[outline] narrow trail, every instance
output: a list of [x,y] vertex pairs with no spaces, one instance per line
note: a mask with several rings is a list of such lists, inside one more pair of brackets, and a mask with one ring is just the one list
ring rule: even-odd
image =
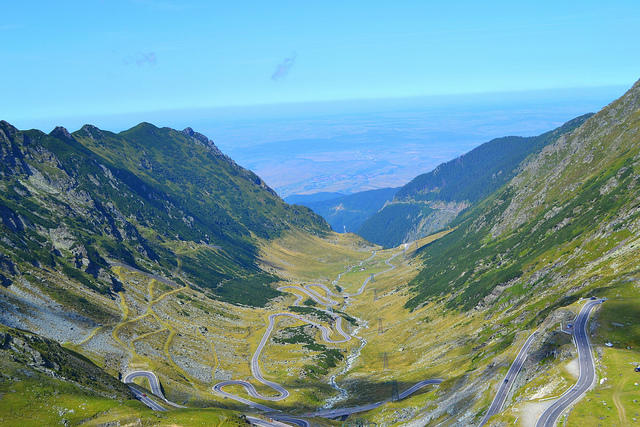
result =
[[[168,297],[190,289],[189,286],[181,286],[167,279],[157,275],[144,272],[128,265],[120,263],[111,262],[111,267],[118,267],[127,269],[145,276],[150,280],[147,286],[147,304],[143,313],[135,317],[130,317],[131,312],[128,306],[123,292],[118,292],[120,299],[119,304],[122,314],[122,321],[115,325],[111,333],[115,341],[128,352],[131,357],[139,356],[135,350],[135,342],[156,334],[167,331],[168,335],[163,345],[163,352],[165,357],[174,370],[182,375],[194,389],[195,386],[188,374],[176,364],[171,355],[170,349],[173,339],[176,334],[174,327],[159,316],[154,309],[155,305],[161,302]],[[122,340],[119,333],[122,328],[129,324],[137,322],[147,318],[152,319],[159,326],[158,329],[142,334],[132,339],[127,343]],[[157,289],[154,281],[170,286],[172,289],[158,295],[156,293]],[[149,403],[149,399],[142,398],[144,396],[138,392],[134,392],[137,398],[154,410],[159,410]],[[157,383],[157,378],[151,371],[135,371],[141,373],[139,376],[144,376],[148,378],[151,383],[153,377]],[[167,403],[173,406],[183,408],[185,407],[166,400],[163,396],[159,396]]]
[[620,392],[614,392],[612,397],[613,399],[614,404],[616,407],[618,415],[618,417],[622,425],[627,425],[628,423],[625,409],[620,400],[619,393]]

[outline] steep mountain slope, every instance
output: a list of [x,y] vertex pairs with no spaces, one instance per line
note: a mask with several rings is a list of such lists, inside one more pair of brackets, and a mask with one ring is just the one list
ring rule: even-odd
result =
[[519,173],[508,185],[455,221],[456,230],[423,251],[424,269],[412,283],[418,293],[407,305],[413,307],[444,294],[449,295],[449,306],[468,310],[486,302],[485,297],[505,299],[513,303],[534,292],[555,292],[557,300],[566,295],[563,286],[572,286],[571,295],[579,295],[595,285],[610,285],[601,282],[605,267],[620,276],[637,272],[637,266],[624,266],[612,260],[621,253],[638,251],[634,241],[640,228],[640,201],[638,189],[640,178],[640,84],[636,83],[625,95],[588,120],[574,132],[562,136],[526,162]]
[[[228,362],[241,352],[233,341],[216,353],[208,333],[223,334],[256,315],[249,306],[261,306],[281,294],[272,283],[281,279],[259,267],[260,247],[282,234],[291,232],[320,237],[330,232],[327,223],[307,208],[287,205],[258,177],[222,154],[209,139],[189,129],[177,131],[144,123],[117,135],[88,125],[72,134],[60,127],[48,134],[36,130],[20,131],[4,121],[0,125],[0,323],[34,332],[72,348],[96,363],[102,370],[63,355],[69,353],[45,338],[34,338],[38,350],[46,345],[61,357],[59,367],[66,379],[69,365],[75,365],[74,378],[108,376],[103,384],[119,384],[115,377],[140,368],[154,369],[162,379],[169,397],[204,399],[211,405],[210,383],[214,374],[211,357]],[[97,389],[91,384],[69,385],[57,378],[32,380],[20,373],[0,385],[12,396],[6,401],[21,409],[32,391],[60,397],[40,400],[34,415],[43,426],[63,418],[77,423],[95,419],[97,424],[115,421],[139,422],[147,419],[151,412],[139,403],[94,396]],[[237,416],[216,410],[167,417],[167,424],[191,424],[219,419],[238,424]],[[55,415],[68,405],[80,405],[75,414]],[[15,359],[11,372],[29,361]],[[13,418],[3,418],[8,422],[22,417],[9,410]]]
[[[308,207],[321,216],[329,223],[334,231],[339,232],[354,232],[359,229],[364,221],[383,207],[388,202],[392,200],[398,189],[396,188],[385,188],[380,189],[364,191],[325,200],[316,200],[308,201],[302,199],[294,203]],[[290,201],[290,197],[284,200]]]
[[117,135],[87,125],[73,135],[58,127],[48,135],[36,130],[20,131],[5,122],[0,122],[0,227],[2,238],[0,242],[1,280],[3,285],[38,289],[54,301],[98,321],[114,317],[99,300],[112,297],[122,288],[108,268],[114,262],[175,278],[182,283],[191,283],[219,299],[236,303],[263,305],[278,293],[269,284],[278,278],[262,271],[256,263],[259,240],[273,238],[289,228],[322,234],[329,229],[325,222],[306,208],[288,206],[258,177],[226,157],[204,136],[187,129],[181,132],[144,123]]
[[419,176],[398,190],[392,203],[386,205],[382,210],[365,221],[357,233],[370,241],[389,247],[395,246],[403,242],[414,240],[447,226],[460,212],[492,193],[511,179],[518,172],[518,167],[524,159],[532,153],[536,153],[562,135],[572,131],[583,123],[590,115],[588,114],[569,121],[559,128],[535,137],[521,137],[511,136],[492,140],[455,159],[440,165],[431,172]]
[[[486,425],[534,425],[542,410],[575,384],[579,374],[578,354],[569,326],[589,299],[606,298],[594,311],[586,332],[595,348],[593,354],[597,375],[592,388],[559,423],[566,425],[627,425],[637,410],[637,390],[632,380],[640,355],[639,315],[640,279],[640,81],[623,96],[570,132],[526,159],[510,181],[458,217],[446,234],[426,244],[420,241],[402,249],[407,258],[391,279],[373,282],[369,298],[355,303],[351,314],[379,325],[364,335],[369,343],[363,350],[363,360],[355,366],[348,390],[379,390],[376,399],[391,394],[390,379],[409,383],[430,375],[446,379],[431,396],[408,401],[366,416],[368,420],[389,425],[479,425],[524,342],[531,343],[519,374],[509,379],[503,407]],[[411,275],[411,267],[421,269],[417,276]],[[370,372],[375,365],[380,372]]]
[[[324,222],[301,207],[287,207],[249,173],[244,173],[192,131],[180,132],[144,124],[117,135],[86,127],[71,135],[59,128],[49,136],[35,131],[20,132],[3,124],[1,184],[0,322],[40,331],[87,357],[113,378],[104,381],[108,388],[117,375],[140,369],[156,373],[169,399],[191,408],[157,415],[156,423],[184,425],[206,424],[211,413],[198,407],[222,407],[245,411],[247,406],[214,392],[213,385],[228,380],[246,379],[262,393],[270,391],[256,380],[251,361],[262,344],[258,362],[266,379],[280,383],[291,393],[284,401],[258,401],[288,413],[302,414],[336,402],[341,406],[362,405],[389,399],[431,377],[444,382],[357,416],[384,425],[478,425],[521,344],[536,330],[531,353],[507,400],[504,411],[488,425],[513,425],[525,412],[519,404],[560,395],[572,380],[563,367],[576,354],[570,336],[560,331],[581,307],[580,297],[608,296],[590,329],[596,331],[598,370],[610,378],[572,412],[568,425],[611,415],[610,407],[600,404],[607,392],[631,415],[635,390],[628,381],[640,347],[638,328],[640,230],[640,81],[622,98],[524,161],[510,180],[455,219],[451,230],[390,250],[380,250],[352,234],[329,233]],[[100,397],[93,400],[59,382],[38,384],[44,377],[40,371],[32,382],[20,370],[28,361],[9,362],[10,376],[0,386],[9,422],[22,419],[9,408],[28,408],[27,397],[37,394],[37,410],[56,422],[123,423],[153,424],[148,413],[138,416],[139,406]],[[328,327],[335,338],[340,329],[319,310],[327,298],[335,299],[344,332],[361,338],[329,343],[318,330],[295,318],[281,319],[270,329],[269,316],[293,311]],[[282,294],[263,308],[245,306],[266,301],[279,276]],[[77,357],[45,339],[47,349]],[[244,389],[231,385],[229,391],[248,398]],[[261,219],[235,211],[236,205]],[[608,339],[615,346],[601,351]],[[101,377],[89,364],[86,371]],[[240,421],[230,413],[228,422]]]

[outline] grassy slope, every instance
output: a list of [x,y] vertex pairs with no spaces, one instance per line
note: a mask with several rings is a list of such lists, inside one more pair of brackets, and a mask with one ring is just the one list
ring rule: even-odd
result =
[[62,347],[57,343],[27,332],[0,326],[0,335],[2,342],[0,349],[0,394],[0,424],[7,425],[41,426],[46,425],[98,425],[110,422],[138,423],[142,425],[176,424],[191,425],[242,425],[240,417],[230,411],[214,410],[195,413],[187,411],[163,414],[155,413],[134,399],[126,386],[77,353]]
[[[496,373],[496,368],[488,367],[497,361],[501,369],[506,370],[506,362],[516,354],[518,345],[526,339],[526,333],[519,334],[520,328],[513,327],[501,331],[501,326],[489,327],[482,313],[470,315],[450,310],[443,304],[430,304],[417,310],[409,311],[403,307],[412,294],[407,284],[415,275],[420,265],[413,257],[416,250],[445,235],[446,232],[420,240],[406,249],[402,247],[378,252],[373,259],[343,275],[338,284],[345,292],[354,292],[369,274],[388,269],[385,262],[392,254],[400,253],[392,262],[398,266],[394,271],[377,276],[361,296],[353,298],[351,303],[345,310],[348,314],[366,321],[368,326],[359,332],[368,342],[351,370],[337,379],[338,383],[349,391],[350,397],[338,406],[351,406],[391,398],[392,382],[396,380],[400,391],[425,378],[446,378],[445,383],[437,389],[428,387],[410,398],[358,416],[371,421],[401,425],[411,418],[417,417],[427,408],[448,407],[442,401],[458,394],[460,389],[479,381],[486,384],[486,375]],[[271,378],[283,379],[302,371],[304,364],[313,363],[313,359],[305,359],[305,350],[289,345],[284,348],[271,343],[267,345],[265,361],[271,361],[270,366],[282,366],[287,360],[288,369],[267,368]],[[303,254],[307,251],[307,244],[296,240],[288,241],[289,257],[275,256],[283,253],[279,240],[265,250],[265,256],[273,252],[271,266],[290,272],[291,276],[313,277],[314,273],[307,270],[307,265],[313,270],[318,268],[308,263]],[[307,398],[306,404],[321,404],[323,399],[333,394],[323,385],[306,378],[305,383],[317,392]],[[482,402],[476,403],[470,396],[460,407],[482,408],[489,403],[491,395],[487,394]],[[456,413],[451,416],[442,415],[443,419],[455,420],[460,414]],[[340,272],[339,265],[333,264],[333,274]],[[352,352],[354,346],[336,346]],[[501,324],[510,325],[511,321],[501,319]],[[388,368],[384,367],[384,353],[386,353]],[[383,333],[378,330],[379,320],[382,324]],[[325,274],[325,269],[316,272]]]
[[639,149],[634,136],[640,128],[639,89],[638,84],[626,96],[592,118],[570,136],[561,140],[530,161],[521,173],[507,186],[493,195],[459,220],[458,230],[424,250],[425,269],[413,282],[418,295],[409,302],[408,307],[415,307],[426,300],[436,298],[445,292],[455,291],[449,302],[451,307],[473,308],[498,285],[514,280],[508,291],[515,297],[534,288],[549,289],[549,273],[558,270],[570,273],[595,263],[619,244],[627,244],[640,216],[636,190],[640,170]]
[[[613,318],[628,319],[634,314],[633,303],[639,296],[637,284],[637,260],[640,256],[638,183],[640,176],[640,158],[637,137],[640,127],[640,85],[636,84],[625,96],[596,115],[570,136],[543,150],[541,155],[531,160],[511,183],[461,218],[455,231],[422,250],[424,268],[412,283],[418,294],[407,302],[407,307],[418,308],[427,301],[445,306],[454,311],[481,310],[488,324],[503,324],[509,330],[535,327],[563,307],[576,307],[578,297],[592,295],[611,297],[596,318],[599,328],[594,343],[601,345],[609,333],[618,338],[620,343],[630,343],[629,348],[599,348],[600,375],[609,378],[578,405],[569,417],[569,425],[578,425],[604,419],[609,423],[623,425],[626,414],[637,412],[627,394],[633,387],[627,379],[635,357],[636,331],[632,324],[616,328],[610,325]],[[526,402],[496,418],[513,421],[520,415],[522,421],[530,405],[562,392],[573,380],[568,377],[564,383],[554,381],[562,377],[559,357],[549,359],[528,368],[529,385],[517,393]],[[517,318],[518,328],[507,323]],[[553,383],[555,388],[547,390],[544,386]],[[567,344],[566,351],[572,351],[572,346]]]
[[[606,295],[633,271],[634,260],[638,257],[634,238],[614,231],[581,242],[576,256],[575,241],[565,247],[554,240],[542,249],[550,251],[534,256],[538,265],[547,268],[546,276],[524,269],[520,278],[524,283],[510,282],[511,287],[501,288],[485,300],[482,294],[464,293],[464,287],[447,299],[449,289],[443,289],[425,304],[408,311],[402,306],[416,301],[408,285],[420,266],[409,257],[416,248],[410,248],[407,259],[397,258],[400,267],[392,273],[375,279],[367,292],[355,300],[348,313],[368,321],[370,327],[362,332],[369,342],[352,371],[339,382],[353,393],[346,405],[368,402],[390,396],[391,380],[398,381],[400,390],[427,377],[444,377],[447,381],[436,391],[429,389],[407,400],[384,407],[362,416],[374,420],[402,424],[409,417],[421,419],[425,407],[440,420],[459,420],[465,410],[466,421],[476,422],[491,401],[493,386],[501,378],[524,339],[537,325],[544,333],[544,339],[535,347],[544,348],[555,345],[552,331],[559,325],[553,319],[559,312],[579,309],[578,295]],[[366,248],[349,237],[330,235],[323,239],[293,233],[275,240],[263,248],[263,266],[292,281],[318,281],[327,283],[351,261],[368,257]],[[279,344],[275,341],[267,346],[263,359],[266,376],[281,382],[296,392],[279,407],[286,409],[316,406],[332,393],[320,377],[317,381],[303,375],[306,365],[317,363],[316,354],[297,344]],[[562,366],[563,360],[547,359],[526,370],[526,375],[532,376],[529,387],[516,392],[526,401],[541,393],[544,398],[558,393],[572,381]],[[434,253],[439,245],[461,235],[468,240],[447,255],[456,260],[464,258],[476,244],[463,220],[456,230],[434,242],[425,242],[421,253]],[[238,330],[238,345],[245,349],[231,365],[240,372],[249,372],[245,364],[264,329],[248,326],[244,335]],[[372,272],[384,269],[383,262],[394,250],[379,253],[362,271],[357,270],[343,276],[340,283],[347,290],[357,289],[357,283]],[[266,325],[266,315],[290,304],[294,296],[287,296],[256,319],[248,321],[244,325]],[[458,303],[468,304],[469,294],[483,300],[477,311],[460,311]],[[451,415],[438,412],[448,399],[456,399],[457,412]],[[550,375],[554,378],[564,378],[549,391],[543,389]],[[618,200],[619,188],[629,188],[621,185],[610,188],[611,199]],[[480,219],[474,218],[476,224],[491,221],[490,210]],[[293,321],[280,323],[277,329],[302,325]],[[383,370],[381,353],[386,353],[390,370]],[[499,240],[481,239],[478,244],[501,244]],[[617,179],[626,184],[629,177],[622,172]],[[378,319],[382,320],[384,333],[377,333]],[[500,205],[493,198],[486,202],[488,206]],[[626,239],[621,246],[615,242],[620,238]],[[352,346],[337,346],[351,352]],[[497,211],[494,218],[500,218],[501,211]],[[562,348],[570,348],[570,343],[564,343]],[[579,406],[573,416],[579,417]],[[541,291],[532,293],[531,286]],[[505,247],[512,247],[513,243],[506,242]],[[529,236],[520,238],[526,243]],[[486,272],[480,267],[475,272]],[[510,417],[507,412],[499,417]]]

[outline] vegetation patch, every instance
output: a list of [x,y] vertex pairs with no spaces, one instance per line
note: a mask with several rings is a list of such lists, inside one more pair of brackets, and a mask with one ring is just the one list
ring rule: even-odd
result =
[[303,372],[314,379],[327,374],[329,369],[336,367],[338,362],[344,359],[344,354],[338,349],[327,348],[325,345],[318,343],[309,335],[305,332],[306,325],[301,326],[291,327],[281,329],[282,336],[274,337],[273,341],[279,344],[302,344],[303,348],[320,353],[315,356],[316,365],[304,365]]

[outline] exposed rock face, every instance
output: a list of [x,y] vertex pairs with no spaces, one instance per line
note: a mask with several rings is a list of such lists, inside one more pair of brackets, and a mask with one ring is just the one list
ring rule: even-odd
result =
[[58,138],[70,140],[73,140],[73,136],[69,133],[67,129],[61,126],[57,126],[51,131],[50,135]]
[[[55,342],[34,334],[0,326],[0,357],[4,363],[11,361],[25,367],[24,369],[41,373],[56,379],[69,382],[80,386],[85,390],[107,397],[117,399],[129,399],[133,398],[127,386],[111,376],[85,358],[65,349]],[[0,374],[4,376],[10,368],[5,367]]]
[[92,139],[96,140],[102,137],[104,132],[95,126],[89,124],[85,124],[80,130],[80,132],[82,132],[86,134]]
[[192,128],[188,127],[181,132],[184,134],[201,143],[201,144],[209,149],[211,153],[217,156],[225,156],[218,148],[213,141],[208,138],[204,135],[198,132],[195,132]]
[[[544,148],[541,153],[524,164],[521,173],[510,182],[509,186],[514,196],[509,205],[491,230],[494,237],[516,228],[543,210],[560,209],[553,206],[561,206],[559,200],[566,200],[574,196],[580,184],[585,183],[590,171],[602,170],[609,163],[629,147],[629,142],[633,140],[633,135],[640,136],[640,129],[625,123],[634,112],[640,109],[640,80],[621,98],[611,104],[570,135],[563,136],[554,143]],[[602,195],[607,194],[619,183],[613,176],[600,191]],[[577,180],[571,175],[579,167],[584,173],[582,179]]]
[[[436,296],[445,291],[452,295],[449,305],[468,309],[476,306],[515,305],[532,296],[556,294],[559,301],[566,295],[579,295],[603,277],[597,265],[611,266],[611,271],[620,274],[630,267],[621,262],[636,251],[637,245],[634,241],[640,230],[640,220],[638,216],[640,197],[640,81],[622,97],[588,119],[574,131],[560,136],[522,164],[517,175],[501,188],[468,212],[455,231],[425,251],[425,269],[414,281],[424,295]],[[505,296],[492,294],[495,288],[506,284]],[[416,297],[409,305],[417,303],[423,297]],[[511,288],[522,288],[514,293]]]
[[[117,300],[125,289],[112,268],[117,263],[172,278],[182,260],[187,268],[180,271],[180,279],[229,302],[262,305],[279,293],[270,285],[276,278],[262,271],[257,262],[259,239],[270,239],[293,227],[320,234],[328,229],[326,222],[305,208],[287,206],[259,177],[227,158],[207,137],[190,129],[179,131],[143,123],[127,131],[112,133],[87,124],[74,134],[60,126],[47,134],[37,130],[20,131],[6,121],[0,121],[0,323],[33,331],[60,341],[77,343],[99,325],[115,323],[121,315]],[[188,241],[189,253],[178,253],[174,248],[183,247]]]

